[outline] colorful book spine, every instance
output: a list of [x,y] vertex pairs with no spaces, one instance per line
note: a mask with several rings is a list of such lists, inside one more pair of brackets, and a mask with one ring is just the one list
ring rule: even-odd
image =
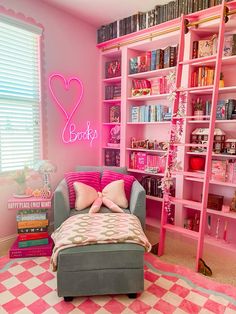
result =
[[27,221],[21,221],[17,222],[17,225],[18,229],[23,228],[29,228],[44,227],[48,226],[48,219],[46,219],[44,220]]
[[9,257],[12,258],[21,258],[30,257],[47,256],[51,256],[53,247],[53,242],[51,238],[49,238],[49,243],[47,244],[33,247],[19,248],[18,244],[19,242],[17,238],[15,242],[14,242],[10,250],[9,251]]
[[19,233],[17,234],[26,233],[31,233],[46,232],[48,229],[47,225],[46,227],[42,227],[28,228],[18,228],[17,232]]
[[26,233],[18,234],[18,240],[21,241],[35,240],[38,239],[48,238],[48,232],[39,232],[37,233]]
[[48,238],[44,238],[42,239],[29,240],[23,241],[19,241],[18,244],[19,248],[23,248],[30,247],[34,246],[45,245],[49,243],[49,239]]
[[47,213],[37,213],[33,214],[28,214],[20,215],[22,214],[17,214],[16,219],[18,221],[24,221],[41,220],[45,220],[47,217]]

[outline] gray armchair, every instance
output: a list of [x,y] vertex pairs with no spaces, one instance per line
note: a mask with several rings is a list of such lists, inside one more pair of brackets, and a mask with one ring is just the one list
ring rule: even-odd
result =
[[[64,178],[58,185],[54,193],[54,230],[61,225],[63,221],[64,221],[71,216],[80,213],[86,213],[89,211],[89,207],[79,212],[74,209],[70,209],[68,191],[66,180]],[[145,191],[141,184],[137,180],[133,184],[130,197],[129,208],[124,210],[127,213],[131,213],[137,216],[141,223],[143,228],[145,227],[146,205]],[[108,169],[117,172],[123,173],[127,173],[126,168],[120,167],[108,167],[84,166],[80,166],[75,170],[79,172],[84,171],[100,171],[102,176],[103,169]],[[103,206],[100,210],[100,212],[108,212],[110,210]]]
[[[137,292],[141,292],[144,288],[144,272],[143,268],[144,258],[144,248],[140,245],[132,243],[110,243],[106,244],[96,244],[81,246],[65,249],[59,252],[57,266],[57,288],[58,296],[63,296],[65,301],[71,301],[74,296],[82,296],[112,294],[128,294],[130,298],[136,297]],[[76,214],[89,212],[89,208],[79,212],[70,208],[67,185],[65,180],[62,180],[56,189],[54,195],[54,228],[58,227],[69,217]],[[145,199],[145,191],[139,182],[135,181],[132,187],[129,208],[124,211],[133,214],[138,217],[144,229],[145,223],[146,208]],[[126,168],[108,167],[78,167],[75,171],[100,171],[102,176],[103,168],[122,173],[126,173]],[[99,212],[110,212],[106,207],[102,207]]]

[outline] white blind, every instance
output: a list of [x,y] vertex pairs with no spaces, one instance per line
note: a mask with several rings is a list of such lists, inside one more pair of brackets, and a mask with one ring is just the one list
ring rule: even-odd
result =
[[40,34],[29,30],[21,23],[17,25],[14,19],[5,19],[0,16],[0,172],[20,169],[27,165],[31,167],[40,159],[40,103],[41,99],[40,90]]

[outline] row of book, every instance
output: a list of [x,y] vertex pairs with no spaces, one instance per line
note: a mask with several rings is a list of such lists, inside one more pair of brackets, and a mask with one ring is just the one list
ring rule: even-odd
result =
[[119,150],[109,149],[105,149],[105,151],[104,162],[105,166],[114,166],[119,167],[120,165],[120,152]]
[[[147,28],[151,27],[176,18],[183,14],[189,14],[220,4],[223,0],[200,0],[196,1],[192,0],[175,0],[163,5],[156,5],[153,9],[146,12],[140,12],[131,16],[125,18],[102,26],[97,30],[97,42],[100,43],[128,34]],[[225,1],[228,2],[229,0]]]
[[134,123],[137,122],[153,122],[166,121],[170,121],[172,116],[171,109],[172,108],[163,105],[157,104],[159,105],[150,105],[132,106],[131,108],[130,121]]
[[31,247],[36,246],[48,244],[49,242],[48,225],[49,223],[47,215],[47,209],[28,209],[26,210],[18,210],[16,218],[17,222],[18,238],[18,247],[21,248]]
[[132,169],[136,169],[142,171],[154,173],[163,173],[165,168],[166,161],[166,157],[164,156],[153,155],[145,152],[132,152],[130,155],[130,168]]
[[[196,41],[193,41],[193,43],[192,58],[196,58],[205,57],[213,55],[217,53],[217,49],[218,39],[216,34],[209,38]],[[230,35],[225,35],[224,39],[223,50],[223,56],[229,56],[236,55],[236,34],[228,34]]]
[[105,100],[118,99],[120,99],[121,95],[121,85],[119,84],[112,84],[114,85],[109,85],[105,86]]
[[146,192],[146,196],[147,195],[153,196],[161,198],[163,197],[163,194],[161,186],[161,179],[152,177],[150,176],[145,176],[141,178],[140,182],[141,184],[144,188]]
[[197,87],[213,85],[214,81],[214,77],[215,69],[211,67],[207,66],[202,66],[195,68],[193,72],[192,71],[191,82],[191,86],[193,87]]
[[[143,186],[146,192],[146,196],[147,195],[153,196],[161,198],[163,197],[162,187],[161,189],[162,182],[162,179],[153,177],[151,176],[143,176],[140,180],[141,185]],[[170,193],[173,197],[175,193],[175,190],[173,186],[172,186],[170,190]]]
[[130,58],[129,63],[129,73],[132,74],[160,69],[172,67],[176,66],[177,60],[178,47],[176,46],[169,46],[163,49],[157,49],[152,51],[148,51],[141,55]]
[[148,95],[153,95],[166,94],[170,93],[170,87],[171,87],[168,80],[166,76],[159,76],[159,77],[147,79],[134,79],[132,80],[132,84],[131,95],[135,97],[143,96]]
[[[218,100],[216,110],[216,119],[219,120],[229,120],[236,119],[236,99],[228,99],[224,100]],[[211,111],[211,101],[209,100],[208,99],[205,103],[205,111],[206,115],[210,115]]]

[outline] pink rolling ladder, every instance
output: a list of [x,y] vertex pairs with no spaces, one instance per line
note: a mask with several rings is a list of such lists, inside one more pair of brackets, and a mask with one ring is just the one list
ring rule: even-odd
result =
[[[183,65],[192,65],[198,59],[191,59],[187,61],[183,61],[184,49],[184,38],[193,20],[199,19],[202,15],[196,16],[194,14],[187,16],[181,18],[180,40],[178,58],[176,73],[176,96],[173,105],[173,115],[171,124],[171,128],[165,176],[163,183],[163,198],[161,219],[160,236],[158,251],[159,256],[163,255],[166,235],[166,231],[172,231],[197,240],[196,265],[195,269],[198,271],[199,259],[202,258],[205,232],[205,228],[207,213],[207,207],[209,187],[209,182],[211,175],[211,167],[212,151],[214,135],[216,114],[216,107],[218,99],[219,82],[220,76],[223,45],[224,39],[225,23],[227,20],[227,9],[223,0],[222,5],[217,7],[219,18],[219,25],[217,50],[217,54],[213,56],[205,57],[204,61],[212,60],[215,64],[215,74],[212,92],[212,98],[211,102],[212,106],[210,116],[208,140],[206,144],[200,145],[207,149],[205,163],[205,169],[204,173],[197,173],[185,171],[177,171],[183,177],[190,176],[202,182],[202,201],[198,202],[180,198],[171,197],[169,183],[172,179],[174,174],[174,165],[176,161],[177,151],[180,146],[184,147],[184,151],[188,147],[193,147],[194,144],[188,143],[180,143],[179,136],[182,133],[183,123],[187,119],[192,119],[192,116],[183,115],[181,106],[186,105],[187,93],[195,88],[181,88],[181,83],[183,72]],[[191,208],[199,211],[200,215],[199,228],[199,232],[186,229],[182,226],[177,226],[173,224],[169,220],[171,213],[171,204],[177,204]],[[202,90],[210,87],[203,85]],[[178,130],[178,135],[175,131]],[[199,144],[195,144],[199,147]]]

